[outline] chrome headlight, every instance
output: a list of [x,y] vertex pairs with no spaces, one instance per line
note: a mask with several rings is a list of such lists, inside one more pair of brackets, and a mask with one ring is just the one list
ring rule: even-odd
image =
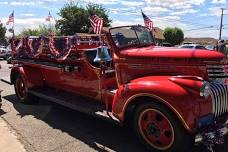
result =
[[208,98],[210,95],[210,83],[209,83],[205,81],[204,80],[203,85],[200,90],[200,96],[206,98]]

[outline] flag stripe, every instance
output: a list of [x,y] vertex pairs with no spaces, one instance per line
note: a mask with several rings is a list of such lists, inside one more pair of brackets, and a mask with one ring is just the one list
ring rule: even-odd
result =
[[89,19],[91,23],[91,25],[94,31],[94,33],[99,34],[100,34],[103,27],[103,19],[98,17],[97,15],[93,15],[93,16],[89,18]]
[[6,24],[9,25],[9,23],[12,23],[10,22],[14,23],[14,13],[13,11],[10,15]]
[[151,21],[149,17],[147,17],[142,11],[143,20],[144,18],[144,23],[147,28],[149,28],[149,30],[153,30],[153,24],[152,19]]

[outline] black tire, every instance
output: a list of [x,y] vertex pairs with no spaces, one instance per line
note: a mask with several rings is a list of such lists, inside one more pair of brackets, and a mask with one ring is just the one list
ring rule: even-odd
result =
[[[134,129],[136,133],[136,134],[140,140],[146,147],[149,151],[154,152],[188,152],[193,145],[194,143],[194,135],[188,133],[175,115],[174,113],[173,113],[167,108],[162,105],[155,103],[146,103],[141,105],[136,109],[134,117]],[[170,130],[164,131],[166,129],[159,128],[157,124],[166,124]],[[170,140],[170,144],[166,145],[163,145],[162,140],[158,140],[162,138],[160,137],[167,138],[167,142],[168,141]],[[154,121],[152,120],[148,120],[153,118],[148,118],[148,117],[152,117],[153,112],[156,114],[154,120],[155,123],[150,123]],[[149,140],[155,139],[155,142]],[[149,123],[145,125],[146,124],[144,122]],[[151,114],[147,113],[150,112]]]
[[33,96],[32,95],[28,93],[28,89],[25,84],[24,81],[20,75],[17,75],[15,79],[14,86],[15,92],[17,96],[21,103],[28,104],[32,104],[37,103],[38,99]]

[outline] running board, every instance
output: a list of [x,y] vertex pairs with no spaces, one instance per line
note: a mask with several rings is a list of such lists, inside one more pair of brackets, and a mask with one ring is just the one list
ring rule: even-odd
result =
[[112,112],[106,110],[104,105],[100,102],[95,101],[81,96],[80,95],[76,95],[72,93],[67,92],[50,88],[42,87],[43,88],[38,88],[29,90],[29,93],[42,99],[53,102],[83,113],[103,119],[111,122],[116,124],[120,124],[119,120],[114,116],[113,116]]

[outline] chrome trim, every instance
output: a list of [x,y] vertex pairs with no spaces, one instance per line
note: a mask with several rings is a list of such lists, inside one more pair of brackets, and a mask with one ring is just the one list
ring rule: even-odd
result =
[[206,68],[207,68],[207,72],[209,80],[210,81],[226,82],[225,81],[227,78],[228,80],[228,65],[207,65]]
[[219,83],[211,83],[210,85],[211,89],[210,93],[212,100],[212,111],[216,118],[217,117],[218,117],[225,113],[228,113],[228,86],[227,84]]

